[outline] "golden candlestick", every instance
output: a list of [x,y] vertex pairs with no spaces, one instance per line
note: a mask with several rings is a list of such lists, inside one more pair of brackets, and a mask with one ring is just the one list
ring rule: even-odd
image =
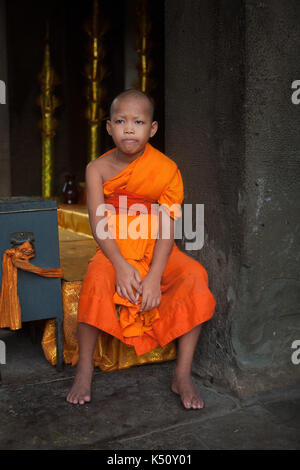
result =
[[43,66],[38,78],[41,86],[41,95],[39,96],[38,103],[41,108],[41,112],[42,118],[40,123],[42,142],[42,196],[46,198],[53,197],[54,167],[54,151],[53,140],[58,122],[53,117],[55,109],[59,106],[59,100],[54,96],[53,91],[58,82],[57,77],[51,64],[49,32],[49,28],[47,24],[45,43]]
[[88,85],[86,91],[86,96],[88,103],[86,114],[89,129],[88,144],[88,160],[91,161],[98,157],[101,152],[100,131],[101,133],[101,123],[105,113],[103,106],[103,99],[105,96],[105,91],[103,85],[103,80],[107,74],[107,69],[103,63],[103,59],[105,55],[104,42],[104,36],[109,26],[104,23],[102,19],[100,20],[98,0],[94,0],[93,5],[93,11],[92,20],[85,28],[89,36],[89,61],[85,68],[85,75],[88,81]]

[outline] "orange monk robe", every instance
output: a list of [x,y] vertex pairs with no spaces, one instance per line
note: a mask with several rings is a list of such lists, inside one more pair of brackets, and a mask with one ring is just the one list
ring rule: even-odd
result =
[[[129,345],[133,346],[138,356],[153,349],[159,344],[163,347],[176,338],[186,333],[196,326],[210,319],[215,310],[215,300],[209,289],[207,272],[201,264],[178,249],[175,241],[161,280],[161,301],[159,307],[147,312],[139,312],[141,297],[137,306],[119,296],[115,289],[115,270],[111,262],[98,247],[93,258],[89,261],[87,271],[82,284],[78,310],[78,321],[86,323],[106,332]],[[181,205],[183,200],[183,187],[181,175],[176,163],[147,143],[144,153],[118,174],[103,184],[105,200],[114,207],[119,206],[114,202],[119,194],[128,195],[128,200],[138,203],[144,201],[145,205],[156,202],[160,205],[165,205],[166,211],[175,204]],[[120,236],[119,228],[123,216],[127,218],[128,225],[138,217],[151,217],[143,214],[133,216],[118,209],[116,215],[109,211],[108,226],[115,229],[116,241],[124,258],[138,270],[143,280],[149,271],[156,239],[148,237],[134,239]],[[148,235],[155,232],[155,216],[148,226]],[[174,212],[169,212],[170,216],[176,219],[182,214],[175,206]]]

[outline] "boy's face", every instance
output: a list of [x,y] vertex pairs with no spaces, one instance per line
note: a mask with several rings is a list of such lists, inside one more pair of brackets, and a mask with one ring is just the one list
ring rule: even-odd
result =
[[110,136],[111,135],[114,142],[119,151],[126,155],[133,156],[138,156],[144,152],[145,146],[149,139],[156,133],[158,125],[156,121],[152,121],[151,105],[146,98],[134,97],[130,97],[124,97],[117,100],[113,107],[110,120],[107,121],[107,130]]

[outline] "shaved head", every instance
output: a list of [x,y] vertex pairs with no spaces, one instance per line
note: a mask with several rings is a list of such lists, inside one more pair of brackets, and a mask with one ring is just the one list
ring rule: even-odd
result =
[[151,98],[145,93],[139,90],[133,89],[128,89],[116,96],[112,102],[110,108],[110,115],[109,113],[110,119],[114,112],[116,105],[123,99],[130,99],[130,98],[138,100],[143,100],[148,104],[149,110],[149,114],[151,118],[151,120],[153,120],[154,110],[154,104]]

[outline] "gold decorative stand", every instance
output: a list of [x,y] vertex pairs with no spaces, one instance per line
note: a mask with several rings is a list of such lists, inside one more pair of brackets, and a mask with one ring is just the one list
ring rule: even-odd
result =
[[45,43],[43,66],[38,78],[41,86],[41,94],[38,100],[38,103],[41,108],[41,112],[42,118],[40,123],[42,142],[42,196],[45,198],[49,198],[53,197],[54,167],[54,153],[53,140],[55,135],[55,131],[57,126],[57,122],[54,118],[54,111],[59,105],[58,99],[54,96],[53,91],[58,82],[57,77],[51,64],[49,31],[49,27],[47,24]]
[[150,6],[148,0],[137,0],[137,16],[138,20],[137,29],[137,47],[136,45],[138,60],[137,59],[138,82],[138,87],[142,92],[150,94],[151,90],[151,82],[150,75],[152,67],[152,62],[150,58],[151,45],[150,38],[150,33],[152,27],[150,17]]
[[85,68],[85,76],[88,82],[86,90],[86,96],[88,104],[86,112],[86,116],[88,123],[88,160],[91,161],[98,157],[101,151],[100,139],[101,123],[105,113],[103,106],[103,100],[106,93],[103,84],[103,80],[107,74],[107,69],[103,62],[105,54],[104,41],[104,37],[108,27],[108,23],[104,22],[99,13],[99,4],[98,0],[93,0],[93,12],[91,21],[84,26],[89,36],[88,55],[88,62]]

